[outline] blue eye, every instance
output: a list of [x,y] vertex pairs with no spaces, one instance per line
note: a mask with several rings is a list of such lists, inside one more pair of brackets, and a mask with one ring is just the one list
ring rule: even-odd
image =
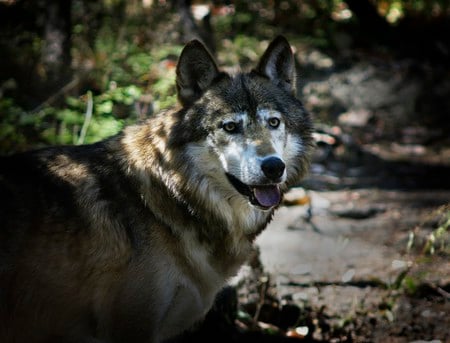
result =
[[280,124],[280,119],[275,117],[274,117],[268,119],[268,123],[271,128],[278,128]]

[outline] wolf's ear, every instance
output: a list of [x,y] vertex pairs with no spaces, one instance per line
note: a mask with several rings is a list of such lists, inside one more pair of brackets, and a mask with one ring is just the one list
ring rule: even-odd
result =
[[268,77],[273,83],[291,93],[295,93],[296,87],[296,77],[294,57],[290,46],[287,40],[282,36],[277,36],[270,44],[261,58],[259,63],[256,68],[256,72]]
[[191,104],[201,96],[206,89],[219,74],[219,71],[213,58],[204,46],[204,45],[197,40],[193,40],[186,45],[183,50],[178,61],[176,72],[177,77],[176,82],[179,101],[185,106]]

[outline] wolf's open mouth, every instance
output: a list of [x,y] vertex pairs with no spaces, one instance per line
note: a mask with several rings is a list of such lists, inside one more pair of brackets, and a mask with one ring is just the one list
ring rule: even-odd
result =
[[281,201],[281,193],[278,185],[252,185],[250,186],[245,184],[231,174],[226,173],[227,178],[239,193],[249,198],[250,202],[255,205],[264,209],[268,209],[275,206],[279,205]]

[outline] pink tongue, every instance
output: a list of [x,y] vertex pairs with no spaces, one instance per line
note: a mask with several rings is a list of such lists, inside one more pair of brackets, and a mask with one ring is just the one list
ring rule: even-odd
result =
[[275,206],[279,204],[281,200],[281,195],[278,186],[263,186],[259,187],[255,187],[254,190],[254,195],[259,204],[265,207],[270,207]]

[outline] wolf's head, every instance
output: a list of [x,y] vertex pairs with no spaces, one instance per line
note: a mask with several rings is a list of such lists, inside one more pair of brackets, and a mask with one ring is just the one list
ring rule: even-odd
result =
[[290,186],[294,185],[305,173],[312,144],[311,133],[312,127],[309,116],[295,95],[295,62],[290,46],[286,39],[280,36],[271,43],[261,58],[256,68],[249,73],[241,73],[230,75],[219,71],[212,57],[200,42],[194,40],[184,48],[177,66],[177,87],[179,100],[183,107],[179,114],[179,121],[171,139],[173,144],[187,146],[189,160],[195,164],[191,166],[199,174],[206,177],[208,183],[213,182],[216,188],[227,198],[237,198],[263,210],[272,209],[281,202],[282,194]]

